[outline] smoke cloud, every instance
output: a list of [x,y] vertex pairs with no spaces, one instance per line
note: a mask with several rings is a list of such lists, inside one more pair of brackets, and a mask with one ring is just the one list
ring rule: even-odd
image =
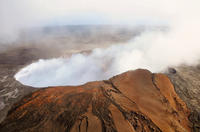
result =
[[[153,72],[158,72],[162,71],[169,66],[174,66],[182,64],[194,64],[198,62],[200,54],[199,33],[200,35],[200,18],[199,14],[200,10],[198,5],[200,5],[200,1],[196,0],[189,1],[183,0],[171,1],[173,0],[163,1],[156,0],[154,1],[145,0],[135,1],[121,1],[117,2],[112,0],[111,1],[93,2],[90,0],[85,0],[89,5],[80,4],[81,10],[88,11],[94,10],[103,14],[107,14],[111,21],[111,23],[124,23],[128,24],[134,21],[141,22],[145,20],[147,25],[150,23],[159,24],[166,24],[169,28],[168,32],[158,31],[148,31],[143,33],[127,43],[117,44],[105,49],[94,49],[89,55],[83,54],[75,54],[68,58],[57,58],[46,60],[40,60],[26,67],[15,75],[16,79],[25,84],[38,87],[61,85],[76,85],[85,83],[91,81],[106,79],[114,75],[130,70],[138,68],[145,68],[150,70]],[[120,19],[125,21],[120,21]]]

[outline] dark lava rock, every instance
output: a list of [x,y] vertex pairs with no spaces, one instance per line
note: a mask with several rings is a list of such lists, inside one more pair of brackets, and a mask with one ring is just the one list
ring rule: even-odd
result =
[[177,71],[173,68],[168,68],[169,73],[174,74],[176,74]]

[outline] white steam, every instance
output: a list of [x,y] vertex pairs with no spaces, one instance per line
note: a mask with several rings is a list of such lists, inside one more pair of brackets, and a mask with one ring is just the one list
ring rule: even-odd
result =
[[199,54],[199,48],[191,48],[192,45],[183,43],[173,45],[169,39],[172,39],[170,34],[159,32],[147,32],[126,44],[120,44],[112,46],[106,49],[94,49],[91,54],[87,55],[81,54],[75,54],[71,57],[67,59],[65,58],[58,58],[47,60],[41,60],[26,67],[16,74],[16,79],[27,85],[38,87],[52,86],[65,85],[77,85],[85,83],[91,81],[107,79],[112,76],[129,70],[140,68],[145,68],[150,70],[156,72],[163,70],[169,65],[176,65],[185,62],[192,64],[197,61]]
[[[115,0],[112,4],[108,1],[109,9],[108,6],[103,6],[103,3],[99,2],[95,5],[102,5],[96,8],[98,11],[107,12],[111,17],[113,21],[119,18],[129,21],[130,20],[139,20],[143,17],[148,18],[149,21],[154,20],[163,20],[171,29],[167,32],[156,31],[146,32],[130,41],[129,43],[115,45],[105,49],[94,49],[89,55],[79,54],[75,54],[70,58],[67,59],[63,58],[58,58],[47,60],[41,60],[26,67],[16,74],[15,78],[25,84],[38,87],[57,85],[73,85],[82,84],[89,81],[107,79],[112,76],[128,70],[132,70],[138,68],[145,68],[150,70],[153,72],[158,72],[163,70],[167,67],[182,64],[182,63],[193,64],[197,63],[200,56],[200,41],[199,37],[200,33],[200,14],[199,16],[200,8],[199,9],[200,1],[196,0],[187,1],[185,0],[176,0],[178,1],[169,0],[164,2],[156,0],[153,2],[148,0],[134,1],[133,2],[127,1],[120,1],[125,10],[119,8],[119,11],[115,10]],[[94,5],[90,8],[86,9],[93,9]],[[84,10],[87,7],[83,6]],[[116,5],[121,3],[117,3]]]

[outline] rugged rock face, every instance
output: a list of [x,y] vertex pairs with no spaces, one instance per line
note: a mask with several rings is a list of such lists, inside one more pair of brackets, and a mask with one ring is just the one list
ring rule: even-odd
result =
[[191,130],[191,125],[188,119],[190,113],[185,104],[177,95],[172,84],[166,75],[162,74],[153,74],[146,70],[130,71],[114,77],[108,80],[88,83],[84,85],[80,86],[53,87],[41,89],[25,97],[19,102],[15,104],[9,112],[7,117],[0,126],[0,131],[5,132],[12,132],[16,131],[29,132],[69,132],[67,131],[76,132],[100,132],[104,131],[109,132],[113,132],[156,131],[185,132]]
[[170,74],[168,75],[174,86],[176,91],[183,100],[183,101],[187,103],[188,107],[192,110],[196,111],[200,111],[200,65],[196,66],[181,66],[176,69],[177,72],[174,74]]
[[193,130],[196,132],[200,132],[200,65],[192,66],[188,66],[184,65],[176,68],[176,73],[169,72],[168,76],[172,82],[175,88],[176,93],[179,95],[182,100],[186,103],[188,107],[191,111],[191,113],[189,117],[189,120],[192,122],[193,126]]
[[27,86],[22,85],[22,84],[15,80],[13,76],[14,76],[19,69],[35,60],[39,59],[39,52],[37,49],[31,48],[12,48],[14,49],[10,49],[4,52],[0,52],[0,121],[1,123],[6,116],[7,112],[10,108],[12,104],[19,100],[27,94],[35,90],[34,88]]

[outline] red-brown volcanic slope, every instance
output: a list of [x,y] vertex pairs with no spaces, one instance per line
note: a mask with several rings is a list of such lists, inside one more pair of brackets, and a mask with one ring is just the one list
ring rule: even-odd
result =
[[21,131],[26,132],[105,132],[133,132],[150,131],[183,132],[190,131],[190,124],[188,120],[189,111],[186,107],[185,103],[178,97],[174,90],[174,88],[167,76],[160,74],[153,74],[146,70],[140,70],[131,71],[121,74],[105,81],[93,82],[80,86],[52,87],[39,90],[25,97],[10,110],[7,117],[0,126],[0,132],[17,132]]

